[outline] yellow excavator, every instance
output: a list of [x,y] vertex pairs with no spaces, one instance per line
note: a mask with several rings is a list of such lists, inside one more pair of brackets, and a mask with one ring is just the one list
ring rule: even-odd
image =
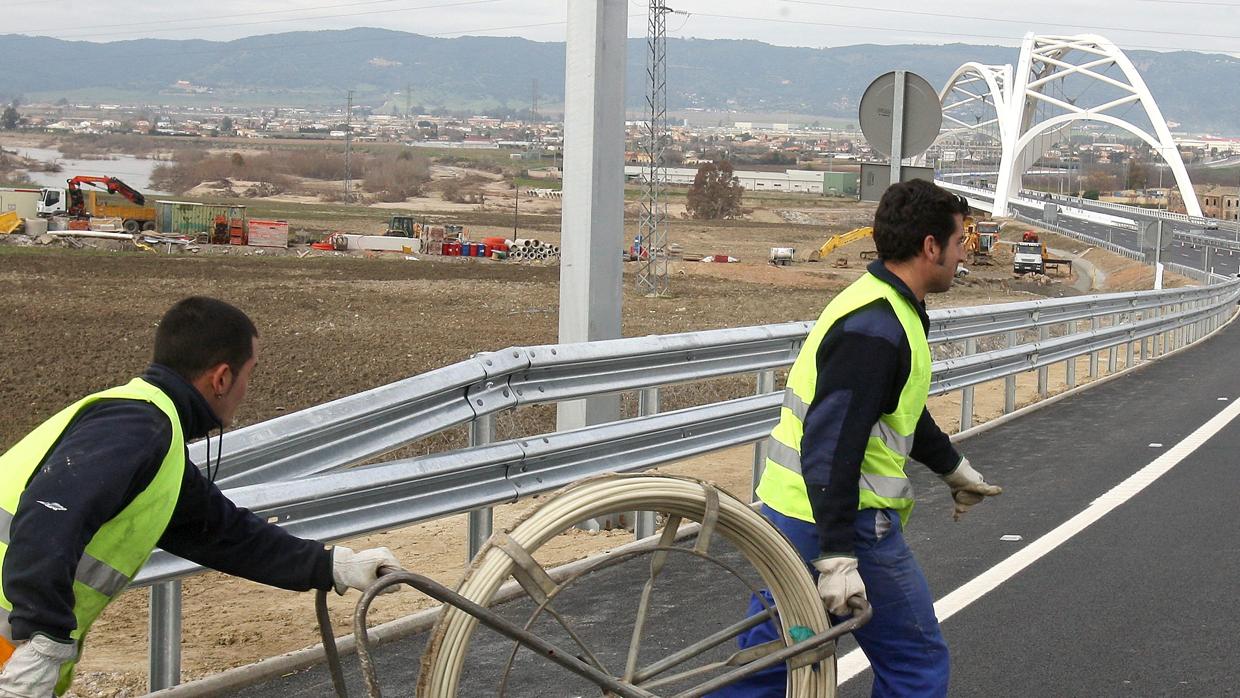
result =
[[825,259],[830,253],[839,248],[856,241],[872,236],[873,230],[868,226],[835,235],[830,238],[816,251],[810,253],[809,261],[819,261]]
[[966,216],[964,220],[964,249],[970,255],[971,263],[977,265],[987,265],[992,264],[991,253],[998,239],[1001,226],[999,222],[990,220],[975,221],[972,216]]

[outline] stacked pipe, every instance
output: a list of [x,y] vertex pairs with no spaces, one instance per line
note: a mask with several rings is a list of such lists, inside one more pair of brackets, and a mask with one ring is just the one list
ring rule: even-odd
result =
[[560,254],[559,246],[533,239],[517,239],[515,240],[506,240],[509,258],[518,261],[538,261],[558,259]]

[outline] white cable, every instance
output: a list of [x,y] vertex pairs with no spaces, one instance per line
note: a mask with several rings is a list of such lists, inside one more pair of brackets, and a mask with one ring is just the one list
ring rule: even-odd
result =
[[[656,511],[700,522],[705,515],[708,483],[685,477],[639,474],[610,474],[582,480],[558,492],[554,497],[517,523],[507,535],[532,554],[567,528],[583,520],[614,512]],[[719,513],[714,533],[729,541],[752,565],[774,597],[784,631],[784,642],[793,644],[786,629],[802,625],[817,634],[830,627],[823,604],[800,555],[776,528],[741,501],[718,489]],[[470,640],[478,621],[460,609],[447,607],[439,619],[423,658],[417,693],[420,698],[450,698],[456,696]],[[511,577],[516,564],[500,549],[488,541],[463,579],[457,592],[486,607],[502,584]],[[835,694],[835,660],[833,656],[815,664],[789,672],[787,694],[791,698],[832,698]]]

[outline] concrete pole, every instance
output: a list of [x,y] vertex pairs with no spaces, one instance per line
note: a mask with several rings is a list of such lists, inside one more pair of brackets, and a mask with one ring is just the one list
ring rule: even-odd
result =
[[[624,109],[627,23],[626,0],[576,0],[568,3],[561,251],[559,342],[569,343],[620,338],[621,334],[622,265],[620,254],[624,236],[623,221]],[[621,403],[618,395],[559,403],[557,407],[557,430],[561,431],[619,420]]]

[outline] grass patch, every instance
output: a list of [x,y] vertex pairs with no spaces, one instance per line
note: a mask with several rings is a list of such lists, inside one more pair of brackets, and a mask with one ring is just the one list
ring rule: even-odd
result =
[[558,179],[543,179],[519,176],[515,178],[516,185],[522,189],[528,188],[562,190],[562,181]]

